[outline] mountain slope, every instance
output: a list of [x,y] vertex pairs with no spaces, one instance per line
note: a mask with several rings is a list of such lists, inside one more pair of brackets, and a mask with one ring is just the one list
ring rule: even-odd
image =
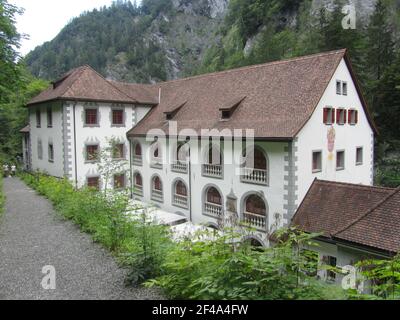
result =
[[55,39],[33,50],[26,58],[27,65],[34,75],[46,79],[53,79],[72,68],[85,64],[89,64],[97,70],[111,79],[138,82],[151,82],[171,79],[190,74],[199,65],[205,51],[215,39],[216,35],[214,31],[222,21],[227,5],[228,0],[143,0],[141,7],[137,7],[129,1],[120,1],[113,2],[110,7],[85,13],[71,21],[59,34]]

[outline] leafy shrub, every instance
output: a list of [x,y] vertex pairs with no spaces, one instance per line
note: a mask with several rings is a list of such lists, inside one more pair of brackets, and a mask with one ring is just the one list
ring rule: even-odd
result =
[[166,262],[163,266],[164,270],[164,275],[146,283],[147,286],[160,286],[171,299],[226,299],[237,300],[246,299],[257,300],[294,299],[344,299],[346,296],[343,290],[335,286],[326,284],[317,280],[303,271],[308,262],[305,255],[299,250],[292,250],[311,241],[312,236],[304,234],[290,233],[289,240],[282,242],[275,246],[256,250],[244,242],[233,244],[230,240],[240,235],[232,235],[232,231],[227,231],[225,235],[214,241],[207,241],[199,242],[185,241],[180,243],[167,254]]

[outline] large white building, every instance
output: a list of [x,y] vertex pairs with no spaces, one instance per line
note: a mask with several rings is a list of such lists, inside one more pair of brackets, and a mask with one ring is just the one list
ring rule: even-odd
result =
[[106,139],[113,136],[120,140],[121,148],[120,156],[130,160],[130,174],[123,179],[116,175],[114,185],[119,187],[123,184],[130,188],[134,199],[154,204],[163,210],[184,215],[190,221],[217,227],[226,211],[236,214],[239,219],[252,225],[257,231],[253,238],[263,244],[268,244],[268,232],[274,227],[288,224],[315,179],[320,179],[368,185],[373,185],[373,150],[375,129],[361,94],[345,50],[325,53],[150,85],[142,85],[112,82],[106,80],[89,67],[75,69],[29,103],[30,117],[30,167],[60,177],[67,176],[78,185],[101,185],[95,159],[91,155],[106,144]]

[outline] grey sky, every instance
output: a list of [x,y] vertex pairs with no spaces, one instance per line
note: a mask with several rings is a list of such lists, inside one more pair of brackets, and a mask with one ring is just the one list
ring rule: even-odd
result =
[[[22,46],[20,50],[21,54],[25,55],[39,45],[54,38],[65,25],[74,17],[78,16],[85,11],[111,4],[113,0],[70,0],[66,1],[60,0],[9,0],[9,3],[16,5],[25,9],[24,15],[17,17],[17,27],[19,32],[29,35],[30,39],[22,41]],[[137,1],[138,5],[141,2]]]

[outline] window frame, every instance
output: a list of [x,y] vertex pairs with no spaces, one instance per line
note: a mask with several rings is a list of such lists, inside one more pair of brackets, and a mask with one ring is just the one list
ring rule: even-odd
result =
[[[361,146],[357,147],[356,148],[356,166],[360,166],[363,165],[364,161],[364,148]],[[361,151],[361,161],[358,161],[359,151]]]
[[47,107],[46,111],[47,127],[48,128],[52,128],[53,126],[53,114],[52,109],[51,107]]
[[342,81],[340,80],[336,80],[336,94],[338,95],[342,95]]
[[[113,146],[113,150],[112,159],[115,160],[122,160],[126,159],[125,144],[126,143],[117,143]],[[118,157],[116,155],[116,153],[115,153],[118,147],[122,147],[120,148],[122,149],[117,151],[121,153],[120,155],[122,156]]]
[[[345,150],[337,150],[336,153],[336,171],[341,171],[345,170]],[[338,156],[339,154],[343,154],[343,166],[338,166]]]
[[[86,186],[89,188],[93,188],[99,191],[100,189],[100,176],[90,176],[86,178]],[[90,186],[89,184],[89,180],[91,179],[97,179],[97,186]]]
[[[323,123],[326,125],[333,125],[335,122],[336,115],[335,113],[336,109],[335,108],[330,106],[327,106],[323,108]],[[326,116],[326,121],[325,119]],[[326,111],[326,115],[325,113]]]
[[[95,163],[99,161],[100,144],[86,144],[85,147],[85,163]],[[97,157],[93,158],[94,159],[89,159],[89,153],[87,149],[95,147],[96,147],[97,151]]]
[[358,124],[358,110],[354,109],[349,109],[348,112],[348,124],[352,126],[356,126],[354,125]]
[[54,144],[51,142],[49,142],[48,145],[48,162],[53,163],[54,163],[54,154],[55,156],[54,149]]
[[[116,107],[112,107],[111,110],[110,121],[111,119],[111,126],[114,127],[125,127],[126,125],[126,119],[125,110],[124,108]],[[121,123],[117,123],[113,121],[115,120],[114,114],[116,112],[121,112]]]
[[[114,190],[123,190],[125,189],[127,184],[126,183],[126,174],[124,173],[118,173],[113,175],[113,186]],[[123,181],[123,185],[121,186],[117,186],[116,183],[117,180],[119,180],[115,178],[117,177],[121,178],[122,176]]]
[[36,128],[41,128],[41,109],[39,108],[38,109],[37,108],[35,112],[36,118]]
[[347,113],[346,109],[342,108],[337,108],[336,111],[336,123],[339,125],[345,125],[347,122]]
[[[312,153],[312,162],[311,160],[312,172],[313,174],[322,172],[322,160],[323,154],[322,150],[313,150]],[[319,154],[319,168],[317,169],[314,168],[314,156],[315,154]]]
[[347,96],[348,94],[348,85],[347,81],[342,81],[342,94],[343,96]]
[[[94,106],[88,106],[84,108],[83,115],[84,127],[99,127],[100,119],[100,117],[99,108]],[[87,112],[90,111],[95,111],[96,113],[96,123],[90,123],[86,120],[88,120],[88,116]]]

